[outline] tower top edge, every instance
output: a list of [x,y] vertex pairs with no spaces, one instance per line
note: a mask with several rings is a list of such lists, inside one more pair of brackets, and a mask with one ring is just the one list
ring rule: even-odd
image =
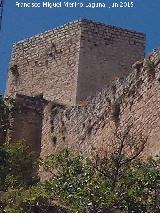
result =
[[60,26],[54,28],[32,36],[28,38],[26,38],[22,40],[14,42],[13,47],[15,46],[24,45],[22,44],[36,39],[37,38],[43,37],[44,35],[49,33],[52,32],[58,32],[60,30],[67,28],[67,27],[72,26],[76,24],[80,26],[80,27],[87,26],[93,26],[101,28],[108,28],[123,31],[121,32],[125,32],[132,33],[134,35],[141,36],[142,39],[144,39],[146,38],[146,34],[142,32],[139,32],[137,31],[124,28],[115,26],[110,24],[104,23],[97,21],[84,18],[79,18],[79,19],[66,23]]

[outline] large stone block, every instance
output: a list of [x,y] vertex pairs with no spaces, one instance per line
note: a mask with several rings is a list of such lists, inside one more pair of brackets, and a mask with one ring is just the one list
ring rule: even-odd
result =
[[139,33],[87,20],[82,19],[44,33],[19,42],[15,45],[13,49],[9,71],[9,76],[6,94],[12,96],[17,93],[29,96],[34,96],[42,94],[45,99],[52,101],[57,101],[69,105],[73,105],[78,104],[83,101],[89,96],[93,96],[111,82],[116,77],[123,77],[129,73],[132,64],[136,61],[143,58],[144,56],[145,35],[143,33]]

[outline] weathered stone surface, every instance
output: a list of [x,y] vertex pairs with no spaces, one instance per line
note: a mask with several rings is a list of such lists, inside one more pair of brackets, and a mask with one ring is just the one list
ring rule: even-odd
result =
[[39,96],[35,97],[30,97],[22,95],[17,95],[14,97],[15,103],[12,109],[12,113],[10,115],[10,128],[8,132],[8,139],[10,142],[14,142],[16,140],[25,140],[33,149],[34,150],[39,153],[41,152],[41,135],[42,127],[43,111],[44,107],[47,102],[46,100]]
[[62,103],[73,105],[85,100],[89,95],[95,95],[96,92],[101,90],[105,85],[110,83],[117,76],[121,77],[126,75],[130,72],[131,66],[137,60],[143,59],[144,55],[145,35],[141,33],[134,32],[119,28],[83,19],[82,19],[44,33],[19,42],[14,46],[11,59],[8,84],[6,92],[8,96],[12,96],[17,93],[29,96],[33,96],[43,94],[43,97],[48,100],[56,100]]
[[[100,149],[104,149],[108,147],[113,135],[113,131],[116,127],[123,129],[132,123],[133,127],[132,131],[137,137],[142,134],[149,137],[145,153],[147,157],[149,154],[155,155],[160,152],[160,91],[160,49],[153,53],[144,60],[142,59],[144,54],[144,34],[130,31],[85,20],[80,20],[65,26],[35,37],[31,38],[16,45],[12,55],[11,65],[12,71],[9,75],[7,94],[13,97],[15,93],[23,94],[15,96],[17,106],[21,106],[22,112],[13,112],[12,121],[12,128],[10,134],[10,140],[23,139],[33,144],[43,158],[66,146],[79,150],[89,155],[93,148]],[[40,171],[42,180],[49,178],[50,175]]]
[[[117,126],[122,129],[124,129],[129,125],[133,125],[132,134],[138,136],[143,135],[148,137],[148,141],[146,147],[144,155],[148,156],[153,155],[160,154],[160,81],[158,80],[160,75],[160,70],[157,65],[155,68],[155,76],[152,80],[148,75],[148,68],[143,66],[137,68],[138,70],[138,75],[136,69],[134,68],[130,75],[124,80],[117,80],[109,87],[104,89],[94,97],[89,97],[83,105],[69,107],[56,105],[51,103],[47,104],[45,108],[45,119],[43,120],[42,137],[42,145],[41,156],[44,157],[55,152],[56,150],[66,146],[71,148],[80,150],[88,155],[93,148],[104,150],[110,143],[113,136],[113,132]],[[152,62],[156,61],[160,54],[159,50],[155,56],[151,55]],[[50,176],[42,172],[42,179],[48,178]],[[56,137],[56,142],[51,139]]]

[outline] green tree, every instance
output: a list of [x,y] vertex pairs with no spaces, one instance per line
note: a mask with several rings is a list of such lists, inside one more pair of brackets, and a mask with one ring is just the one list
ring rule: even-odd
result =
[[38,163],[36,154],[32,152],[31,148],[21,141],[10,144],[6,141],[7,132],[9,128],[9,118],[10,108],[5,102],[2,96],[0,98],[0,197],[1,211],[3,211],[3,208],[6,206],[10,199],[6,199],[6,197],[10,196],[12,201],[13,199],[14,201],[16,194],[15,196],[15,191],[21,191],[22,188],[26,189],[35,184],[39,181],[37,174]]
[[104,166],[97,169],[94,162],[80,155],[75,155],[67,150],[63,150],[58,155],[50,156],[45,165],[47,171],[51,171],[54,176],[49,180],[43,183],[36,184],[36,185],[29,188],[22,188],[18,192],[14,191],[16,194],[14,201],[10,202],[7,201],[6,210],[7,213],[14,212],[21,213],[25,212],[30,213],[43,212],[47,212],[50,206],[56,202],[59,206],[61,205],[66,207],[63,212],[95,213],[101,212],[102,213],[143,213],[141,212],[150,213],[158,213],[160,210],[160,199],[159,195],[160,185],[160,180],[159,159],[153,159],[151,158],[145,161],[139,159],[135,159],[124,165],[123,172],[117,176],[116,184],[112,176],[113,174],[111,169],[110,176],[105,173]]
[[16,142],[13,144],[5,144],[6,131],[8,127],[8,109],[2,99],[1,106],[0,125],[3,137],[0,149],[0,212],[11,213],[48,213],[51,206],[59,206],[60,212],[83,213],[160,213],[160,161],[159,157],[142,160],[141,153],[142,155],[148,137],[138,137],[135,135],[131,135],[131,126],[123,132],[117,129],[115,131],[111,149],[102,153],[98,152],[93,153],[92,157],[88,158],[73,152],[66,149],[54,155],[48,157],[44,164],[46,171],[52,173],[52,178],[44,183],[40,183],[36,173],[38,165],[37,157],[24,142]]
[[9,111],[10,111],[8,106],[6,105],[2,95],[0,95],[0,146],[2,146],[4,144],[7,132],[7,130],[9,127]]
[[58,199],[63,205],[67,206],[70,212],[123,212],[136,212],[134,213],[143,212],[149,213],[154,212],[159,212],[160,200],[159,196],[160,184],[160,172],[159,168],[160,164],[159,158],[155,159],[151,158],[144,161],[141,156],[147,141],[147,137],[138,137],[130,133],[131,127],[128,127],[124,132],[116,130],[112,143],[112,147],[110,150],[103,153],[96,153],[92,160],[79,155],[74,155],[67,150],[62,151],[56,156],[51,156],[46,164],[46,169],[53,173],[53,178],[46,183],[47,190],[54,199]]
[[1,189],[2,188],[4,184],[3,185],[5,178],[5,176],[6,172],[5,174],[6,158],[6,153],[4,149],[4,146],[6,138],[7,130],[9,127],[9,109],[6,105],[5,103],[2,95],[0,95],[0,191]]
[[105,212],[114,213],[118,212],[125,213],[143,213],[141,212],[149,213],[153,212],[155,213],[160,211],[160,199],[159,195],[160,189],[160,171],[159,169],[160,163],[159,159],[156,160],[151,158],[145,161],[139,159],[135,159],[123,165],[123,167],[119,171],[119,175],[116,176],[116,183],[114,177],[114,170],[107,171],[107,176],[104,168],[104,164],[113,159],[109,159],[103,163],[103,167],[97,170],[94,163],[87,159],[80,156],[75,156],[66,150],[51,158],[48,164],[53,172],[57,167],[57,173],[52,180],[46,182],[46,188],[52,198],[59,200],[59,202],[68,207],[69,211],[73,213],[76,212]]

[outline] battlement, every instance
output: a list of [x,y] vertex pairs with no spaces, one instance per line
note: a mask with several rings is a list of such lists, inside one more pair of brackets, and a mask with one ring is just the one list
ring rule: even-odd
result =
[[6,94],[11,97],[16,93],[29,96],[34,96],[42,94],[45,99],[51,101],[57,101],[69,105],[74,105],[83,101],[89,96],[94,96],[97,92],[102,90],[104,86],[108,84],[117,77],[124,77],[130,72],[132,64],[136,61],[144,58],[145,40],[145,34],[120,28],[84,19],[81,19],[62,26],[57,28],[21,41],[14,45],[11,60],[9,71],[9,76]]

